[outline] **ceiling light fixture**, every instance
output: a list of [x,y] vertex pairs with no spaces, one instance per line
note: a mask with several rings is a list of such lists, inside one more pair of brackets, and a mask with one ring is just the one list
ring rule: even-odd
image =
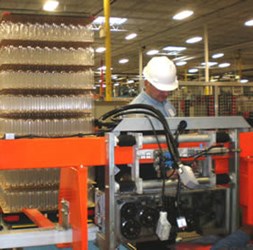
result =
[[168,52],[167,55],[170,56],[176,56],[181,53],[176,51],[170,51],[172,52]]
[[[121,25],[127,21],[127,18],[126,18],[110,17],[109,19],[110,25]],[[105,23],[105,17],[103,16],[98,16],[93,22],[94,24],[101,25]]]
[[218,65],[221,69],[222,68],[228,67],[232,64],[228,63],[222,63]]
[[188,63],[184,61],[183,61],[176,62],[176,65],[179,66],[183,66],[187,64]]
[[[127,18],[110,17],[109,20],[110,26],[110,30],[113,31],[118,32],[122,31],[126,31],[126,30],[122,28],[122,24],[124,24],[127,20]],[[103,16],[98,16],[92,23],[92,30],[100,30],[103,26],[105,22],[105,17]]]
[[98,47],[96,50],[97,53],[103,53],[106,49],[103,47]]
[[241,78],[240,83],[248,83],[249,80],[247,79],[242,79]]
[[247,21],[243,24],[246,26],[253,26],[253,19]]
[[130,40],[136,38],[137,36],[137,34],[136,33],[132,33],[128,35],[124,38],[127,40]]
[[198,71],[198,69],[194,68],[190,69],[187,71],[190,73],[197,73]]
[[150,50],[145,53],[148,55],[154,55],[158,53],[160,51],[158,50]]
[[174,61],[188,61],[194,59],[195,57],[181,56],[182,57],[177,57],[172,60]]
[[57,6],[58,8],[59,2],[54,0],[50,0],[46,2],[43,6],[43,10],[48,11],[52,11],[56,10]]
[[[217,62],[208,62],[208,66],[210,67],[218,64]],[[206,63],[204,62],[200,64],[203,66],[206,66]]]
[[106,66],[102,66],[96,69],[99,71],[101,71],[101,70],[105,71],[106,70]]
[[212,57],[214,59],[220,58],[224,56],[224,53],[215,53],[217,54],[213,54]]
[[168,47],[164,47],[163,50],[168,51],[179,51],[177,52],[181,51],[186,50],[186,47],[174,46],[166,46]]
[[198,36],[194,37],[193,37],[186,40],[186,43],[192,44],[195,43],[202,41],[202,37]]
[[182,20],[192,15],[194,12],[190,10],[185,10],[183,11],[182,11],[173,16],[173,19],[176,20]]
[[130,61],[128,60],[130,59],[122,58],[124,59],[120,59],[119,62],[120,64],[124,64]]

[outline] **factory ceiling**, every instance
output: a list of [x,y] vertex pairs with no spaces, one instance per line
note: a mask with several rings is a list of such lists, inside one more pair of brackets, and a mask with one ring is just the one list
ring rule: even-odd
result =
[[[186,79],[186,74],[191,79],[191,75],[188,70],[194,68],[198,68],[197,77],[204,79],[205,74],[205,70],[201,63],[208,61],[216,62],[217,64],[209,68],[210,77],[226,74],[234,74],[239,75],[243,78],[253,81],[253,27],[245,26],[244,23],[253,18],[253,7],[252,0],[134,0],[112,0],[110,5],[111,11],[111,17],[128,18],[122,25],[113,25],[111,33],[111,46],[112,74],[128,77],[133,77],[139,74],[140,55],[142,55],[144,66],[151,56],[146,54],[149,50],[158,50],[158,54],[162,55],[166,55],[177,62],[182,61],[187,61],[186,65],[177,67],[180,79]],[[99,16],[104,16],[103,4],[103,0],[61,0],[55,14],[86,17],[93,19]],[[46,14],[42,9],[43,0],[0,0],[0,11],[5,12],[5,11],[29,14]],[[173,17],[176,13],[186,9],[195,12],[190,16],[183,20],[174,20]],[[95,53],[95,69],[105,63],[105,53]],[[105,40],[99,36],[100,32],[95,29],[95,39],[94,48],[105,46]],[[167,46],[175,46],[186,47],[180,52],[162,50]],[[186,43],[186,39],[197,36],[203,38],[200,42],[192,44]],[[125,36],[131,33],[136,33],[137,35],[134,39],[126,41]],[[211,56],[216,53],[224,53],[223,57],[215,59]],[[228,62],[230,66],[222,68],[217,65]],[[127,63],[122,64],[118,63],[120,59],[128,59]],[[99,27],[94,24],[94,29]]]

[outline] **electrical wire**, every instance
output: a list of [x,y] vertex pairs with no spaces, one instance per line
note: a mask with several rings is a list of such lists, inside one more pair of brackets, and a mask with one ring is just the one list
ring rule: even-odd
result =
[[150,118],[151,117],[145,116],[145,118],[147,118],[152,128],[153,133],[157,142],[157,144],[159,148],[160,153],[162,154],[163,153],[162,148],[160,142],[158,138],[158,136],[155,129],[153,124]]
[[150,124],[159,148],[160,154],[160,167],[162,175],[162,189],[161,193],[162,207],[162,211],[165,211],[166,207],[165,202],[165,187],[166,175],[166,171],[163,156],[163,151],[157,135],[156,131],[152,122],[150,118],[151,117],[145,116],[145,118],[147,118]]
[[176,205],[178,213],[178,217],[182,216],[181,215],[180,206],[179,208],[180,202],[180,193],[181,181],[178,175],[178,180],[176,192]]
[[214,148],[220,148],[224,146],[222,145],[213,145],[209,147],[208,148],[197,153],[187,157],[188,158],[194,158],[190,163],[191,166],[196,160],[202,156],[207,155],[210,150]]
[[115,121],[115,122],[120,120],[117,120],[118,117],[127,115],[136,114],[141,114],[148,115],[157,119],[158,120],[159,120],[159,116],[158,118],[154,113],[143,110],[144,111],[138,110],[135,110],[131,111],[125,111],[118,114],[113,115],[111,118],[111,120]]

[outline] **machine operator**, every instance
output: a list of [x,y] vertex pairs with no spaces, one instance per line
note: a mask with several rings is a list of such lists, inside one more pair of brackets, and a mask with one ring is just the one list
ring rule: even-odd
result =
[[134,98],[130,104],[135,104],[139,103],[146,104],[150,105],[161,111],[165,117],[173,117],[176,115],[176,111],[173,105],[167,99],[170,91],[172,91],[178,88],[178,82],[176,72],[177,74],[176,68],[173,62],[165,56],[158,56],[152,58],[145,67],[143,71],[144,79],[145,77],[144,84],[144,88],[139,95]]
[[[178,88],[177,72],[174,63],[169,59],[165,56],[156,56],[151,59],[145,67],[143,71],[144,78],[144,88],[139,95],[134,98],[130,104],[136,104],[141,103],[150,105],[161,111],[165,117],[172,117],[176,116],[176,111],[172,103],[168,100],[169,92],[174,90]],[[225,249],[229,249],[232,247],[243,249],[250,249],[246,247],[253,235],[253,226],[246,225],[239,229],[230,235],[222,239],[215,244],[211,248],[212,250]],[[153,246],[151,242],[149,242],[149,248]],[[164,247],[165,243],[160,247]],[[167,249],[166,247],[163,249]]]

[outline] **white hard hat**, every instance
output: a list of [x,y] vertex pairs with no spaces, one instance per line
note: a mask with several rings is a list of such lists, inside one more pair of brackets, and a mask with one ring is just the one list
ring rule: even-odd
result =
[[165,56],[162,56],[158,57],[153,57],[144,68],[143,72],[145,79],[149,81],[154,87],[162,91],[170,91],[174,90],[179,87],[178,86],[178,82],[176,74],[176,68],[173,62]]

